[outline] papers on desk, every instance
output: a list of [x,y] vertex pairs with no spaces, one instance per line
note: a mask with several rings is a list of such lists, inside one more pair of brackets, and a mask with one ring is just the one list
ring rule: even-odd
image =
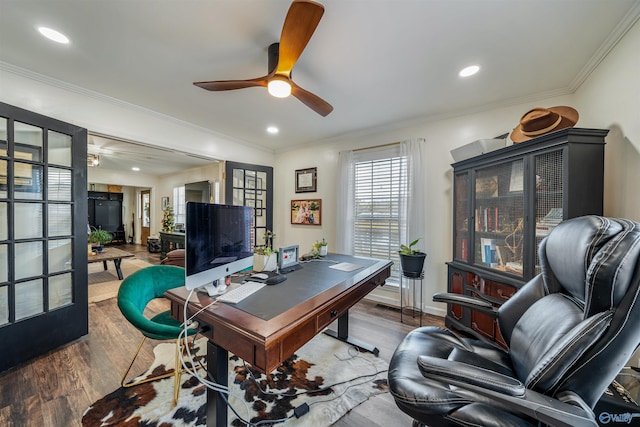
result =
[[335,264],[330,266],[330,268],[336,269],[342,271],[348,272],[356,270],[362,268],[362,266],[360,265],[346,262],[342,262],[342,263]]

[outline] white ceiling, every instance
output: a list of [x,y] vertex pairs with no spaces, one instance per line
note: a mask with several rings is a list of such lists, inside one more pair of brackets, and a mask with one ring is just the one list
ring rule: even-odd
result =
[[[339,136],[439,118],[573,92],[640,15],[640,0],[324,0],[325,14],[293,71],[294,82],[331,103],[335,110],[324,118],[294,98],[275,99],[263,87],[211,93],[192,85],[193,81],[254,78],[267,74],[267,46],[278,41],[290,0],[135,0],[0,0],[0,61],[183,120],[187,123],[276,151]],[[58,45],[43,38],[35,29],[42,25],[59,30],[71,39],[70,45]],[[482,66],[478,75],[462,80],[456,73],[470,63]],[[268,125],[277,125],[281,132],[274,137],[264,131]]]

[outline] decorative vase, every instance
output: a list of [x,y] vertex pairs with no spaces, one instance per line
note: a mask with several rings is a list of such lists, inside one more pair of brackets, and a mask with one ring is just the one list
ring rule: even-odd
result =
[[426,257],[426,253],[421,253],[413,255],[400,254],[400,258],[402,271],[402,274],[407,277],[414,278],[420,277],[423,271],[424,261]]
[[274,271],[277,267],[277,253],[272,253],[274,254],[266,255],[258,254],[254,254],[253,261],[253,270],[258,272],[263,271]]
[[320,246],[319,251],[319,255],[322,256],[327,256],[328,250],[328,249],[327,245],[322,245],[324,246]]

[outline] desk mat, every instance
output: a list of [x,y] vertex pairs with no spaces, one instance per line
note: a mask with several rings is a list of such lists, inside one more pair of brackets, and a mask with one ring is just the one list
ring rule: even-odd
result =
[[[326,257],[302,263],[303,268],[287,274],[287,280],[275,285],[269,285],[238,303],[231,305],[263,320],[269,320],[344,281],[356,276],[379,261],[376,260],[331,254]],[[341,271],[329,267],[343,262],[361,265],[359,269],[352,271]]]

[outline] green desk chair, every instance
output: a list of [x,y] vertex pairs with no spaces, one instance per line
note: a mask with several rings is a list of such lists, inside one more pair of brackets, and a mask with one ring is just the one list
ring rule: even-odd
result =
[[[185,280],[185,273],[182,267],[160,265],[152,266],[137,271],[125,279],[120,286],[117,299],[119,309],[127,320],[141,332],[144,336],[130,364],[121,381],[122,387],[129,387],[143,383],[174,376],[174,398],[173,405],[176,406],[180,383],[182,369],[179,356],[182,350],[181,341],[177,338],[183,329],[179,322],[172,318],[169,311],[161,313],[150,319],[144,316],[145,307],[153,299],[163,297],[165,292],[176,287],[184,286]],[[176,362],[174,372],[168,373],[139,381],[125,384],[125,380],[146,338],[158,340],[176,340]],[[189,329],[189,335],[193,335],[197,331]]]

